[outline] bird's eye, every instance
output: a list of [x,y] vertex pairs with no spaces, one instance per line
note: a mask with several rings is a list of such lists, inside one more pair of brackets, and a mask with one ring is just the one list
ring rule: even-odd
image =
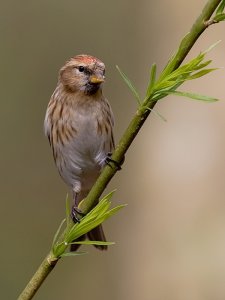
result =
[[80,72],[84,72],[85,69],[84,66],[79,66],[78,69]]

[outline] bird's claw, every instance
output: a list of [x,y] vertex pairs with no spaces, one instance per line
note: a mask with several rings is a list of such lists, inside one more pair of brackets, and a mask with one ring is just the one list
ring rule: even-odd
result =
[[71,213],[71,217],[74,223],[80,223],[80,218],[77,216],[79,215],[83,217],[84,216],[86,215],[78,208],[79,207],[73,206],[72,209]]
[[123,159],[122,163],[119,163],[111,158],[112,154],[113,153],[109,152],[105,160],[105,163],[112,168],[112,165],[109,163],[112,163],[116,166],[117,170],[121,170],[122,168],[121,169],[121,164],[123,163],[124,159]]

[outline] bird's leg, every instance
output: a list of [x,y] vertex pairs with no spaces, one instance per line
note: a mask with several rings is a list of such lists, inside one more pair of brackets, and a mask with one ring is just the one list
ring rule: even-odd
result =
[[80,222],[80,218],[77,216],[79,215],[83,217],[84,216],[86,215],[77,207],[77,199],[78,193],[73,193],[74,205],[72,207],[71,213],[71,217],[74,223],[78,223]]
[[107,155],[106,160],[105,158],[105,163],[111,167],[112,168],[111,164],[109,163],[112,163],[116,166],[117,170],[121,170],[122,169],[121,166],[123,164],[124,160],[123,158],[122,163],[119,163],[111,158],[112,154],[110,151]]

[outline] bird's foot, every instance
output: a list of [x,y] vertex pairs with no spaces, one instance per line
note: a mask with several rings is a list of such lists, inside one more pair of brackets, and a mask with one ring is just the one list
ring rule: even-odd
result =
[[[105,163],[112,168],[111,162],[112,163],[116,166],[117,170],[121,170],[122,169],[121,166],[123,164],[119,163],[111,158],[112,154],[110,151],[107,155],[106,160],[105,158]],[[122,163],[124,162],[124,158],[122,162]]]
[[80,223],[80,219],[79,216],[84,217],[82,216],[86,216],[85,215],[79,208],[74,205],[72,208],[71,215],[71,217],[74,223]]

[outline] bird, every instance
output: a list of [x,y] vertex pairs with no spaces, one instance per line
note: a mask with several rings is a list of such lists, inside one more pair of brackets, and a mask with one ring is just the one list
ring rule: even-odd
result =
[[[113,113],[110,104],[103,94],[102,87],[105,80],[105,66],[103,62],[92,55],[82,54],[70,58],[59,71],[58,80],[57,85],[51,97],[47,107],[44,123],[44,128],[45,134],[48,138],[53,155],[54,161],[60,175],[72,192],[73,202],[72,213],[73,219],[76,223],[76,213],[80,201],[86,197],[99,176],[109,157],[115,147],[113,131],[114,121]],[[90,240],[107,241],[101,224],[86,235]],[[99,250],[107,250],[107,245],[95,245]],[[76,251],[79,245],[71,244],[71,251]],[[84,235],[81,240],[86,239]]]

